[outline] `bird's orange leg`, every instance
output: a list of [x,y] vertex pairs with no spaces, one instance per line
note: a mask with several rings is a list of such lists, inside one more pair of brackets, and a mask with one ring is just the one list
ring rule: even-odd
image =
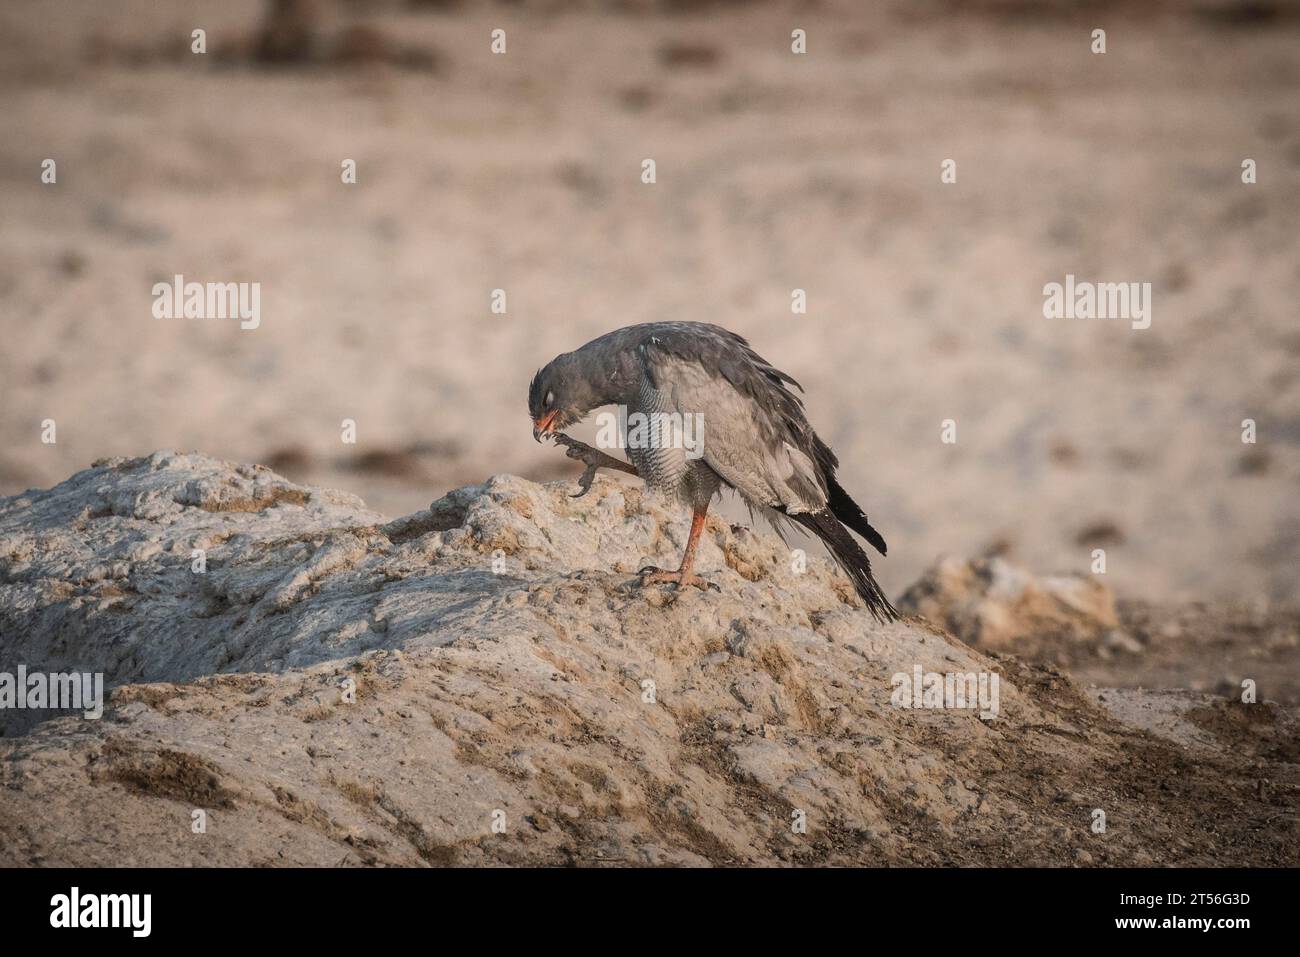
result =
[[706,590],[710,587],[720,591],[717,585],[691,572],[695,559],[698,542],[706,521],[707,505],[693,512],[692,522],[682,562],[677,571],[666,571],[650,566],[640,570],[642,585],[668,583],[677,585],[679,589],[684,586],[694,586]]

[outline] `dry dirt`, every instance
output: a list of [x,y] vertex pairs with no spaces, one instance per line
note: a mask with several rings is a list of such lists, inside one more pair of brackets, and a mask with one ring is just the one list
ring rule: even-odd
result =
[[[502,474],[391,523],[346,493],[296,485],[264,468],[162,451],[148,458],[107,460],[53,488],[0,501],[0,654],[36,670],[102,669],[114,693],[102,720],[3,712],[9,736],[0,739],[0,863],[8,865],[730,864],[1295,865],[1300,859],[1295,710],[1264,699],[1250,706],[1215,694],[1084,687],[1059,668],[972,647],[921,617],[882,627],[862,608],[845,579],[814,556],[802,573],[776,536],[710,519],[699,564],[721,592],[637,587],[635,569],[675,560],[687,522],[636,484],[601,478],[585,498],[569,498],[573,483],[537,484]],[[1020,592],[950,591],[937,616],[982,604],[982,621],[1001,620],[1013,644],[1022,611],[1078,654],[1097,637],[1096,608],[1050,608],[1045,596],[1078,592],[1080,585],[1013,572]],[[1001,691],[997,715],[894,707],[892,677],[918,665],[925,671],[997,674]],[[206,833],[191,831],[194,811],[206,811]],[[205,571],[193,572],[194,549],[204,549]]]

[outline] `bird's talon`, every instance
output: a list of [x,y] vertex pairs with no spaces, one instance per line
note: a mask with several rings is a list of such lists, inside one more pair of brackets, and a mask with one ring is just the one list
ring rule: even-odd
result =
[[712,589],[722,591],[717,584],[689,572],[675,571],[667,571],[651,566],[647,566],[638,572],[641,577],[641,585],[664,584],[671,584],[676,586],[676,590],[680,591],[683,587],[692,586],[705,591]]
[[578,479],[580,491],[569,496],[575,498],[582,497],[589,492],[592,487],[598,466],[591,463]]

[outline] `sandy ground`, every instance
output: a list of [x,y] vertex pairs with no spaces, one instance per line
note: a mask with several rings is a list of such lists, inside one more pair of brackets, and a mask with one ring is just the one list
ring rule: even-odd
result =
[[[1228,599],[1257,608],[1291,601],[1300,564],[1300,230],[1300,31],[1292,18],[1244,27],[1181,12],[1137,19],[1112,10],[1081,18],[949,13],[943,5],[755,4],[692,15],[563,12],[469,4],[448,12],[373,2],[326,6],[325,34],[364,20],[425,53],[416,67],[254,67],[237,52],[261,14],[254,0],[159,4],[9,1],[0,10],[0,495],[52,484],[102,456],[176,447],[271,464],[295,480],[348,488],[389,516],[416,510],[449,488],[500,471],[544,479],[578,472],[555,451],[532,443],[523,403],[529,374],[554,355],[620,324],[667,318],[709,320],[738,331],[807,386],[810,417],[842,457],[844,481],[892,546],[878,574],[896,592],[941,553],[972,555],[995,543],[1037,570],[1087,571],[1092,547],[1108,549],[1107,583],[1121,596],[1164,602]],[[178,273],[197,280],[261,282],[262,327],[152,317],[151,285]],[[1065,277],[1153,283],[1153,325],[1043,318],[1041,287]],[[207,29],[211,52],[195,57],[184,47],[193,28]],[[1089,53],[1089,30],[1107,27],[1108,53]],[[507,55],[489,53],[489,30],[507,29]],[[790,54],[792,28],[808,30],[808,55]],[[58,184],[40,184],[44,157],[58,160]],[[790,313],[793,288],[807,289],[808,315]],[[1242,419],[1257,420],[1259,444],[1241,444]],[[340,183],[342,159],[358,161],[358,184]],[[1240,183],[1244,157],[1258,161],[1258,184]],[[506,316],[488,310],[494,288],[507,290]],[[357,421],[357,445],[339,441],[343,418]],[[657,184],[639,181],[644,157],[657,160]],[[939,182],[943,159],[957,159],[957,183]],[[956,445],[940,442],[941,420],[957,421]],[[45,418],[57,421],[57,444],[40,443]]]

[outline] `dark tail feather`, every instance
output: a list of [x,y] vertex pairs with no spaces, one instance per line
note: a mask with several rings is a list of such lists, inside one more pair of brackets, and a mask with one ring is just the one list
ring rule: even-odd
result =
[[[830,550],[837,563],[850,578],[857,593],[861,597],[876,620],[882,623],[899,619],[900,615],[890,603],[872,575],[869,558],[849,532],[828,508],[816,513],[800,513],[789,517],[816,535]],[[866,526],[877,540],[881,538],[870,526]],[[878,547],[883,552],[883,539]],[[864,517],[861,523],[866,524]]]
[[833,474],[828,476],[828,506],[838,520],[860,535],[882,555],[886,554],[887,547],[884,539],[868,522],[867,518],[859,506],[838,483]]

